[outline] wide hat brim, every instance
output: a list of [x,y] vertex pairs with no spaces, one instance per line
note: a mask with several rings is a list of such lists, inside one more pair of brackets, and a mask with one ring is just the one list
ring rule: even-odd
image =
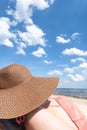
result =
[[46,78],[36,77],[32,76],[34,77],[28,79],[24,82],[23,83],[11,88],[3,89],[0,90],[0,118],[5,119],[13,118],[21,116],[26,114],[30,112],[38,107],[53,93],[56,88],[58,84],[59,80],[58,78]]

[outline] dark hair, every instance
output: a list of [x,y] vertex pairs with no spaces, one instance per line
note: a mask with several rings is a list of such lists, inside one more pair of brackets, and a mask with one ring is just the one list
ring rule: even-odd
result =
[[9,122],[16,127],[21,127],[19,126],[23,124],[23,122],[19,124],[18,123],[16,120],[16,118],[12,118],[14,119],[9,119]]
[[0,124],[1,122],[4,127],[2,130],[5,128],[5,130],[24,130],[25,129],[24,126],[24,117],[16,117],[18,118],[6,119],[0,119]]

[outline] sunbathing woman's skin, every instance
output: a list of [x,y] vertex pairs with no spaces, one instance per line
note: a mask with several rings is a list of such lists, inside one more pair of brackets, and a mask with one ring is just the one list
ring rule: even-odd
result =
[[29,114],[28,114],[25,124],[26,130],[77,130],[76,126],[74,124],[65,112],[59,105],[55,100],[49,99],[51,101],[48,107],[45,108],[43,107],[45,105],[41,105],[43,106],[39,108],[35,110]]

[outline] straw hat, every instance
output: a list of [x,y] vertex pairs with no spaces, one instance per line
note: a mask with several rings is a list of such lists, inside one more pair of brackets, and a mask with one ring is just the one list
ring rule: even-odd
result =
[[56,88],[58,84],[59,79],[57,78],[51,78],[38,77],[32,76],[32,75],[26,67],[22,65],[18,64],[13,64],[11,65],[1,69],[0,72],[0,118],[5,119],[13,118],[24,115],[28,113],[36,108],[42,104],[53,92]]

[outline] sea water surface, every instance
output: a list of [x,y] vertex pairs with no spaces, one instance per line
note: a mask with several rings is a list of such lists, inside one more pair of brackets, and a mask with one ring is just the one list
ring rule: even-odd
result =
[[55,92],[54,93],[54,94],[63,95],[75,97],[79,98],[83,98],[87,99],[87,89],[83,89],[69,88],[57,88]]

